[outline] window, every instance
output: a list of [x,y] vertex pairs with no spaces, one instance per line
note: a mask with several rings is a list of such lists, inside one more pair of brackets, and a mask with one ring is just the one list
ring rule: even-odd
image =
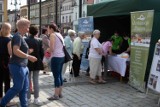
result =
[[76,17],[76,21],[77,19],[77,12],[76,15],[75,14]]
[[83,17],[85,17],[85,11],[83,11]]
[[2,4],[0,4],[0,11],[2,11]]
[[2,13],[0,16],[0,22],[2,22]]
[[66,24],[68,21],[68,16],[66,16]]
[[71,16],[69,16],[69,22],[71,22]]
[[64,23],[64,15],[62,18],[62,23]]

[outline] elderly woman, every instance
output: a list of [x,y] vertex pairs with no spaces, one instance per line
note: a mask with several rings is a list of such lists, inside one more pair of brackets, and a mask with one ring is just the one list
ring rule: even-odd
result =
[[49,42],[49,37],[48,33],[47,28],[43,28],[42,31],[42,36],[41,34],[42,42],[42,47],[44,51],[43,63],[45,68],[43,72],[45,74],[47,74],[47,71],[49,71],[50,55],[51,55],[49,51],[48,53],[49,47],[50,42],[49,44],[50,40]]
[[81,63],[81,59],[83,51],[83,47],[84,47],[82,43],[82,39],[84,39],[85,35],[85,33],[83,32],[79,32],[78,35],[78,37],[74,40],[73,45],[73,61],[72,65],[73,69],[72,68],[73,71],[72,72],[76,78],[77,77],[79,76],[80,65]]
[[[76,32],[73,30],[69,29],[68,31],[68,35],[65,37],[64,41],[67,52],[71,55],[69,56],[72,56],[73,48],[73,41],[72,41],[74,37]],[[64,76],[65,72],[68,65],[70,66],[71,62],[70,60],[69,62],[68,62],[63,65],[62,74],[64,80],[62,81],[66,82],[68,81],[64,78]]]
[[57,99],[62,98],[62,88],[63,84],[62,73],[62,69],[64,62],[64,57],[65,55],[63,49],[64,41],[62,36],[59,32],[59,31],[58,27],[54,24],[50,24],[48,27],[48,32],[50,35],[50,44],[51,60],[51,70],[53,74],[54,78],[54,84],[55,86],[54,95],[47,99],[50,100],[59,100]]
[[29,59],[32,63],[33,62],[37,61],[37,58],[33,56],[29,55],[28,54],[28,50],[29,52],[28,46],[23,37],[29,30],[30,22],[29,20],[25,19],[21,19],[17,22],[16,26],[17,25],[18,32],[13,36],[12,41],[12,56],[10,60],[9,68],[11,76],[12,76],[14,86],[8,90],[6,94],[2,99],[0,105],[0,107],[5,107],[8,102],[12,99],[18,94],[19,94],[19,96],[21,107],[28,107],[27,96],[27,94],[29,86],[28,76],[29,72],[27,65]]
[[90,82],[94,84],[96,83],[96,76],[98,76],[98,83],[105,83],[105,82],[102,78],[101,72],[102,68],[101,61],[103,52],[102,50],[102,46],[98,40],[100,36],[100,32],[99,30],[95,30],[93,33],[93,37],[90,44],[89,58],[90,72],[90,78],[91,78]]

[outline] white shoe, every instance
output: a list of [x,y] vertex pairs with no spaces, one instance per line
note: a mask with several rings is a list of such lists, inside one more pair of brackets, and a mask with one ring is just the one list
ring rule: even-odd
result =
[[35,101],[33,102],[34,104],[40,106],[44,104],[40,101],[42,100],[39,100],[38,98],[33,100]]
[[31,99],[28,99],[28,103],[30,106],[31,102]]

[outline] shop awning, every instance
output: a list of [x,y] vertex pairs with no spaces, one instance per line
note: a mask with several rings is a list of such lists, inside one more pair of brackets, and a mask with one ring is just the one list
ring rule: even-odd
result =
[[160,0],[119,0],[115,1],[105,2],[93,5],[89,5],[87,8],[87,15],[89,16],[100,17],[107,16],[124,15],[129,15],[131,11],[132,12],[136,11],[151,10],[160,11]]

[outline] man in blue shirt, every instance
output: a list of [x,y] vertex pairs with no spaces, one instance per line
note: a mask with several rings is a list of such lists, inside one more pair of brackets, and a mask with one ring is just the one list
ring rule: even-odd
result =
[[18,94],[19,94],[20,103],[21,107],[28,107],[27,94],[29,86],[28,76],[29,72],[27,65],[29,59],[32,63],[33,62],[37,61],[37,58],[28,54],[29,50],[28,46],[23,37],[29,30],[30,25],[30,21],[26,19],[20,19],[17,23],[18,32],[13,36],[12,41],[12,56],[10,60],[9,67],[10,72],[13,80],[13,84],[14,84],[12,88],[10,88],[2,99],[0,103],[0,107],[6,107],[6,104]]

